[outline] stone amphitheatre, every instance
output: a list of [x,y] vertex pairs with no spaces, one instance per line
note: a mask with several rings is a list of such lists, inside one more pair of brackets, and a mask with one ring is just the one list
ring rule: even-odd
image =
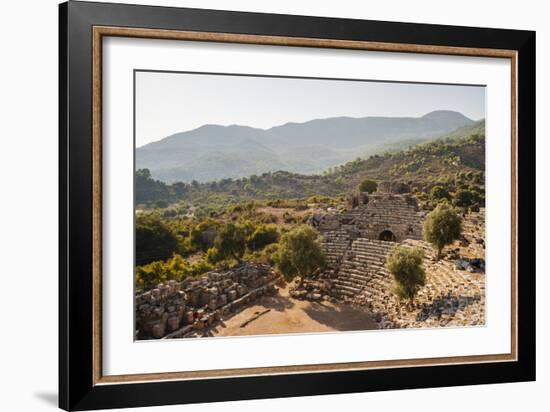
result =
[[[309,277],[298,287],[297,283],[285,284],[280,275],[268,264],[242,263],[228,270],[210,272],[197,280],[171,281],[136,297],[136,339],[253,335],[377,329],[483,325],[485,321],[485,278],[484,267],[485,245],[485,222],[484,209],[463,214],[462,233],[460,240],[445,248],[443,258],[436,262],[434,249],[421,238],[425,215],[413,194],[363,193],[348,197],[347,207],[340,210],[317,210],[308,222],[319,231],[327,265],[324,270]],[[387,255],[398,244],[422,249],[424,253],[424,268],[426,272],[426,285],[419,291],[413,308],[399,301],[392,291],[393,278],[385,268]]]

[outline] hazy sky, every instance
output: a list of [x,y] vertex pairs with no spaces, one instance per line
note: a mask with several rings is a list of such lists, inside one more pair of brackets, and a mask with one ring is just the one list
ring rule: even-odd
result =
[[264,129],[290,122],[302,122],[314,119],[341,116],[359,117],[372,116],[398,116],[419,117],[434,110],[452,110],[457,111],[474,120],[485,118],[485,88],[480,86],[466,86],[307,79],[299,79],[178,73],[136,72],[136,143],[138,147],[150,142],[159,140],[174,133],[190,130],[206,124],[230,125],[234,124],[250,126]]

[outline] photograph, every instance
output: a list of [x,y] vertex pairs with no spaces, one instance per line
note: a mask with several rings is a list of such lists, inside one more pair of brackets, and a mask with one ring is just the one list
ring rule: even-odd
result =
[[450,84],[338,78],[291,77],[256,74],[189,72],[133,69],[134,128],[134,339],[143,340],[327,333],[396,329],[485,327],[485,186],[486,157],[485,142],[486,86],[481,84]]
[[[280,411],[283,399],[307,402],[290,409],[307,408],[313,397],[364,393],[365,405],[385,407],[399,394],[429,392],[433,402],[403,398],[400,407],[446,405],[453,390],[451,409],[494,407],[493,399],[518,410],[517,391],[486,396],[497,384],[533,381],[537,378],[537,316],[535,177],[536,91],[536,26],[509,22],[493,10],[473,14],[464,7],[464,19],[449,20],[447,8],[436,18],[421,10],[422,16],[373,13],[373,4],[348,18],[335,8],[323,17],[303,8],[289,14],[282,10],[204,8],[70,1],[59,5],[59,115],[47,117],[59,126],[58,157],[58,290],[40,295],[59,297],[57,330],[59,404],[64,410],[91,410],[207,403],[218,409],[226,401],[266,402]],[[45,155],[23,139],[26,155]],[[13,244],[26,253],[29,234]],[[477,398],[469,393],[478,385],[483,385]],[[36,199],[15,203],[36,207]]]

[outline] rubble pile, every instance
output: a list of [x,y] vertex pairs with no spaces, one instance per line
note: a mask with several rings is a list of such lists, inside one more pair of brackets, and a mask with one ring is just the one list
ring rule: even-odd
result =
[[275,294],[277,290],[274,284],[278,277],[270,265],[262,264],[241,263],[240,265],[223,272],[209,272],[197,280],[186,280],[180,283],[172,280],[151,290],[136,296],[135,300],[136,308],[136,335],[138,339],[172,337],[177,337],[194,330],[207,328],[227,314],[235,311],[262,296]]

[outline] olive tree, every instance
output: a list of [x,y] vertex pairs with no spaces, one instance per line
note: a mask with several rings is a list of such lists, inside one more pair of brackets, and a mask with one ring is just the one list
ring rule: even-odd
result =
[[441,203],[433,211],[428,214],[424,223],[423,231],[424,239],[431,244],[437,251],[437,261],[441,258],[443,248],[459,238],[462,230],[462,219],[454,210],[451,206],[445,203]]
[[408,299],[411,307],[414,301],[414,298],[421,287],[425,285],[425,272],[422,265],[423,261],[423,251],[417,248],[409,248],[402,246],[396,246],[388,256],[386,266],[388,271],[393,275],[394,281],[394,291],[400,299]]
[[318,240],[318,232],[309,225],[301,225],[282,235],[279,243],[279,247],[275,259],[278,268],[288,282],[298,276],[300,280],[298,284],[302,285],[304,278],[324,266],[325,262],[324,255]]
[[214,246],[217,251],[217,258],[220,260],[229,258],[233,258],[240,262],[245,251],[246,241],[245,231],[239,226],[232,223],[226,223],[218,232],[214,241]]

